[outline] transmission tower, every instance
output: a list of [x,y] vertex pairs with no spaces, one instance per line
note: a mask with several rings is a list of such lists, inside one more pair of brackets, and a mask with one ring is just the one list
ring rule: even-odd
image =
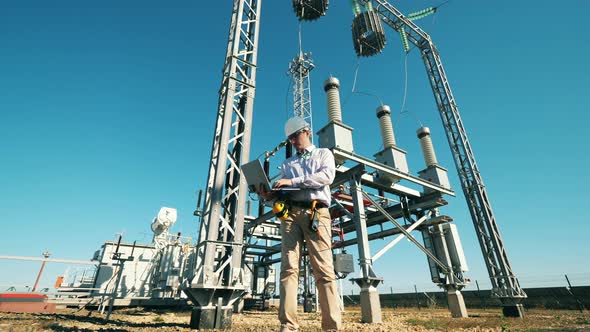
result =
[[200,223],[199,242],[196,247],[196,261],[194,275],[189,284],[184,286],[184,290],[195,306],[191,318],[191,328],[201,329],[224,328],[231,324],[232,305],[243,293],[245,287],[243,279],[242,260],[245,203],[247,195],[247,187],[240,166],[249,161],[253,105],[255,90],[261,0],[234,0],[228,42],[219,94],[217,117],[212,146],[207,185]]
[[293,82],[293,116],[297,116],[306,120],[310,125],[310,129],[312,133],[312,140],[313,138],[312,105],[311,101],[310,84],[310,73],[315,67],[310,53],[304,53],[300,51],[298,55],[289,63],[289,74],[291,74]]
[[362,5],[367,5],[380,16],[381,21],[396,31],[402,33],[402,40],[407,39],[420,50],[426,69],[439,112],[447,137],[476,232],[492,285],[492,296],[500,299],[503,305],[504,316],[524,317],[522,301],[527,296],[520,286],[518,279],[512,269],[491,205],[481,174],[479,170],[453,95],[437,49],[429,36],[425,32],[387,1],[383,0],[354,0]]
[[[312,143],[314,134],[313,127],[312,107],[311,96],[310,73],[315,67],[310,53],[304,53],[300,50],[299,54],[289,63],[289,73],[292,77],[293,87],[293,116],[304,118],[310,127]],[[313,277],[310,272],[311,265],[309,256],[303,256],[300,263],[303,276],[300,276],[300,283],[301,290],[304,300],[304,312],[311,312],[315,311],[311,289],[313,284]]]

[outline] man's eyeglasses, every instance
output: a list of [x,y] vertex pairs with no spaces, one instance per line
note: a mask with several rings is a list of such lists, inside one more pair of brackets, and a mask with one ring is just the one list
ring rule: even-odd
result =
[[307,130],[308,129],[302,129],[288,136],[288,140],[295,140],[299,135]]

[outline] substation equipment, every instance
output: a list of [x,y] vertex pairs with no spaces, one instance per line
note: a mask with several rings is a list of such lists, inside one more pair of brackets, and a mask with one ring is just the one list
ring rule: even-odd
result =
[[118,241],[106,241],[94,254],[91,262],[80,262],[93,267],[68,269],[64,275],[58,278],[56,285],[57,294],[48,300],[59,305],[97,308],[102,313],[108,307],[110,312],[113,307],[139,306],[152,307],[181,306],[186,305],[187,299],[181,288],[181,282],[190,276],[189,272],[194,264],[194,253],[191,249],[190,237],[183,236],[179,233],[171,234],[169,229],[176,223],[177,213],[175,208],[162,207],[151,223],[151,229],[153,233],[152,242],[148,244],[123,242],[120,234]]
[[[330,78],[323,84],[327,95],[329,123],[318,131],[319,146],[331,149],[339,166],[334,184],[332,212],[343,214],[334,220],[334,228],[343,235],[351,234],[347,240],[342,236],[333,248],[341,248],[356,244],[358,249],[360,276],[355,281],[361,288],[362,321],[371,323],[382,321],[377,286],[382,280],[373,268],[374,261],[404,236],[427,254],[432,280],[447,291],[452,316],[463,317],[467,315],[461,293],[466,281],[463,274],[467,269],[457,231],[450,217],[441,214],[439,208],[447,204],[443,195],[453,195],[445,169],[437,163],[427,127],[417,131],[427,166],[416,175],[409,174],[404,151],[396,145],[388,105],[380,105],[377,112],[382,133],[384,149],[370,159],[354,152],[352,128],[342,121],[337,78]],[[249,261],[254,269],[262,269],[280,261],[273,256],[280,252],[279,222],[273,219],[273,213],[262,206],[256,217],[246,213],[247,185],[239,167],[250,160],[250,149],[253,107],[255,94],[261,0],[234,0],[226,54],[218,102],[218,109],[203,205],[199,204],[195,213],[200,219],[198,242],[195,248],[195,264],[190,278],[183,284],[183,290],[194,305],[191,317],[191,328],[224,328],[231,324],[232,305],[245,293],[247,285],[245,264]],[[443,125],[492,284],[492,295],[502,301],[504,315],[523,317],[522,301],[526,296],[512,270],[491,206],[489,199],[438,52],[430,37],[419,27],[386,0],[353,0],[353,44],[358,56],[378,55],[386,44],[383,24],[400,33],[406,52],[410,43],[421,53]],[[299,20],[313,20],[325,15],[328,0],[293,0],[294,8]],[[369,241],[397,234],[401,234],[375,255],[371,255]],[[422,244],[409,233],[413,230],[421,231]],[[273,242],[262,245],[250,243],[252,238]],[[419,186],[421,190],[412,189],[408,185]],[[392,229],[380,228],[393,223]],[[342,255],[335,261],[337,268]],[[398,197],[393,200],[385,195]],[[274,151],[285,145],[281,143]]]

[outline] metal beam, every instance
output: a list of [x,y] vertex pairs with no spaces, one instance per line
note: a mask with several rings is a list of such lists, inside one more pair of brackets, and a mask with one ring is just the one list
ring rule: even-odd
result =
[[438,192],[452,196],[455,196],[454,191],[418,177],[400,171],[396,169],[356,154],[341,149],[337,148],[333,148],[333,152],[336,157],[353,161],[373,169],[381,171],[385,173],[411,182],[426,188],[428,188]]
[[247,217],[246,220],[248,222],[245,226],[246,231],[250,231],[250,229],[259,225],[274,217],[274,213],[271,211],[269,211],[262,215],[250,221]]
[[[410,201],[410,212],[415,213],[422,210],[426,210],[446,205],[449,203],[436,194],[436,196],[425,196],[419,199]],[[381,213],[376,211],[367,216],[367,220],[366,223],[368,227],[374,226],[382,223],[387,222],[387,218]],[[401,204],[395,204],[384,209],[395,218],[401,217],[403,214],[403,210]],[[343,231],[346,233],[354,231],[354,224],[351,222],[345,222],[343,225]]]
[[[401,229],[395,228],[394,228],[370,234],[368,236],[369,241],[371,241],[379,239],[383,239],[387,237],[402,233]],[[438,216],[430,219],[422,224],[418,229],[425,227],[429,227],[433,225],[441,224],[451,222],[454,220],[447,216]],[[340,242],[335,242],[332,249],[336,249],[346,247],[357,244],[358,240],[355,238]],[[249,254],[255,254],[260,256],[269,257],[275,254],[280,253],[280,243],[277,250],[277,246],[267,247],[263,249],[268,250],[270,255],[261,253],[257,253],[249,252]],[[275,259],[268,259],[258,264],[265,265],[272,265],[280,262],[280,258]],[[412,225],[402,226],[406,229]]]
[[441,262],[429,251],[425,248],[402,226],[390,215],[376,202],[367,194],[364,192],[362,192],[363,196],[372,203],[374,207],[375,207],[404,234],[406,235],[406,237],[435,262],[444,272],[444,273],[448,273],[448,267]]
[[59,259],[41,258],[37,257],[15,256],[10,256],[0,255],[0,259],[12,260],[33,261],[42,261],[56,263],[76,264],[87,265],[97,265],[100,263],[97,261],[87,261],[73,260]]
[[372,269],[371,256],[366,221],[366,216],[364,210],[363,193],[360,181],[360,175],[353,173],[350,179],[350,189],[353,197],[354,209],[354,222],[358,244],[359,263],[361,269],[360,274],[360,278],[364,278],[377,277]]
[[[366,173],[361,175],[361,183],[366,186],[369,186],[375,189],[383,190],[385,192],[393,194],[398,195],[402,194],[409,197],[416,198],[421,197],[421,193],[417,190],[410,188],[397,184],[386,185],[382,183],[375,181],[373,176]],[[336,188],[347,181],[346,177],[343,175],[350,169],[346,167],[341,165],[336,170],[336,176],[334,181],[331,187]]]
[[[368,237],[370,241],[378,239],[383,239],[390,236],[402,233],[402,231],[398,228],[394,228],[370,234]],[[447,216],[441,216],[439,217],[431,218],[430,220],[423,223],[424,224],[417,228],[419,229],[437,224],[447,223],[453,221],[453,219]],[[334,249],[339,248],[346,247],[357,244],[357,240],[355,238],[347,240],[340,242],[336,242],[333,247]],[[406,225],[408,226],[403,226],[403,228],[408,228],[412,225]]]
[[[378,260],[381,256],[398,243],[405,238],[405,234],[401,234],[394,239],[375,254],[374,254],[372,258],[374,262]],[[407,233],[412,231],[419,226],[430,217],[431,213],[429,210],[425,215],[412,224],[406,229]]]

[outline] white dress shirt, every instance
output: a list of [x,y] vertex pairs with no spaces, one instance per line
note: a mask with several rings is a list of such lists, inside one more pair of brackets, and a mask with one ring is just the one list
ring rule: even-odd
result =
[[329,206],[331,203],[331,193],[330,186],[334,179],[335,175],[335,163],[333,155],[329,149],[321,148],[317,148],[311,144],[309,147],[284,161],[282,165],[282,172],[283,178],[292,180],[293,186],[303,188],[298,191],[289,192],[289,199],[296,201],[307,201],[318,200]]

